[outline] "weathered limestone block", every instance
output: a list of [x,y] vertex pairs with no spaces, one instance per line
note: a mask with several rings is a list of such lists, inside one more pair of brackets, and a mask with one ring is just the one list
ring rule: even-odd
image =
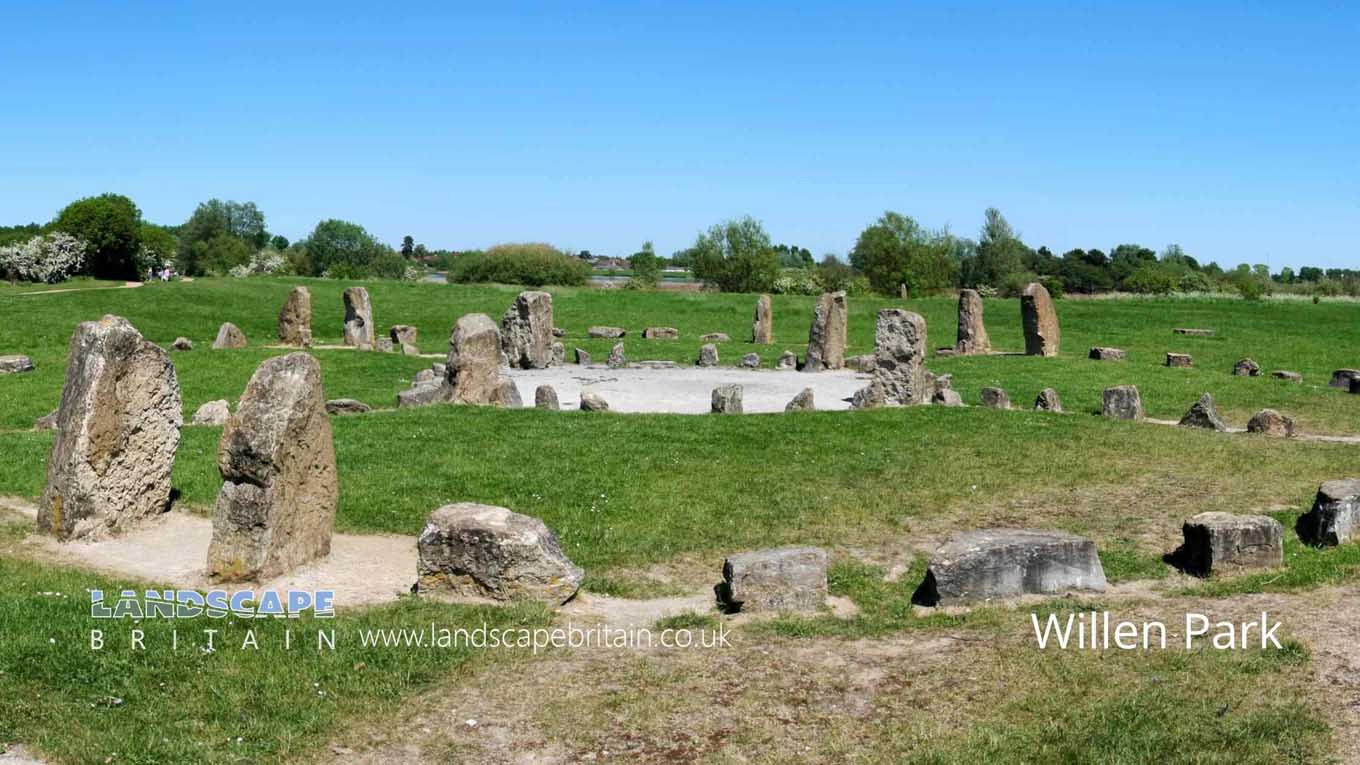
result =
[[609,405],[599,394],[589,391],[583,391],[580,396],[580,410],[585,411],[600,412],[609,411]]
[[876,358],[875,354],[862,354],[846,358],[845,363],[845,367],[859,372],[872,373],[876,368]]
[[1250,358],[1243,358],[1234,365],[1233,371],[1233,375],[1238,376],[1245,376],[1256,377],[1261,375],[1261,369],[1258,363]]
[[420,385],[438,382],[437,377],[433,369],[424,369],[417,372],[412,381],[413,385]]
[[345,308],[344,329],[344,344],[364,350],[372,350],[375,345],[375,328],[371,300],[365,287],[350,287],[343,292],[343,299]]
[[539,385],[535,391],[535,408],[556,411],[560,410],[560,405],[557,393],[553,387],[549,385]]
[[22,355],[8,355],[4,356],[0,356],[0,374],[12,374],[29,372],[34,371],[35,367],[32,361],[28,356]]
[[965,406],[964,402],[960,394],[951,388],[937,388],[934,392],[931,399],[931,403],[935,405],[950,407],[961,407]]
[[1055,389],[1051,388],[1044,388],[1038,395],[1035,400],[1034,409],[1038,411],[1046,411],[1059,413],[1064,412],[1059,395]]
[[623,368],[628,365],[625,353],[624,343],[618,342],[612,347],[607,359],[607,364],[609,368]]
[[671,340],[680,338],[678,329],[671,327],[648,327],[644,329],[643,336],[646,339],[660,339]]
[[329,554],[338,498],[335,454],[318,361],[301,352],[266,359],[255,371],[221,437],[217,461],[224,483],[214,508],[212,540],[208,552],[208,575],[216,581],[261,581],[280,576],[301,565]]
[[1144,412],[1139,391],[1135,385],[1124,385],[1104,389],[1102,397],[1102,414],[1106,417],[1129,420],[1140,420],[1144,418]]
[[180,336],[173,341],[171,348],[176,351],[189,351],[193,349],[193,342],[186,337]]
[[1279,522],[1267,516],[1255,515],[1238,515],[1221,512],[1205,512],[1192,517],[1183,524],[1183,544],[1171,557],[1185,572],[1200,576],[1207,576],[1225,571],[1280,567],[1283,563],[1283,527]]
[[378,336],[375,341],[373,350],[382,353],[393,353],[397,352],[398,348],[393,342],[389,336]]
[[197,426],[222,426],[226,424],[230,416],[229,403],[224,399],[207,402],[199,407],[191,418],[190,424]]
[[790,351],[784,351],[779,358],[776,364],[776,368],[780,370],[787,370],[796,369],[797,365],[797,355]]
[[1216,334],[1214,329],[1194,328],[1174,328],[1173,333],[1181,335],[1192,336],[1213,336]]
[[801,371],[810,372],[839,369],[844,366],[844,357],[847,341],[848,315],[847,296],[843,290],[824,294],[818,299],[809,333],[809,341],[805,362]]
[[555,366],[562,366],[565,362],[565,348],[563,343],[554,341],[551,346],[551,363]]
[[80,323],[70,339],[68,364],[55,426],[57,432],[48,458],[45,489],[41,498],[36,527],[61,539],[96,539],[120,531],[142,519],[165,511],[170,501],[171,475],[183,419],[180,389],[174,367],[165,351],[146,340],[126,319],[108,314],[98,321]]
[[1027,355],[1037,355],[1049,357],[1058,355],[1060,343],[1060,331],[1055,309],[1050,294],[1042,284],[1036,282],[1026,286],[1021,297],[1021,309]]
[[989,354],[992,350],[983,319],[983,301],[978,292],[972,289],[964,289],[959,292],[957,338],[953,349],[958,355]]
[[772,304],[770,295],[761,295],[757,300],[755,308],[752,326],[752,344],[769,344],[773,342],[772,321]]
[[992,408],[1007,410],[1012,408],[1008,395],[1003,388],[995,387],[985,387],[981,389],[980,398],[982,406]]
[[591,364],[591,357],[589,353],[583,349],[579,348],[575,348],[574,351],[576,364],[583,366],[587,366]]
[[504,408],[518,408],[523,406],[523,402],[517,387],[510,378],[501,378],[494,391],[491,403],[496,406]]
[[290,292],[278,316],[277,328],[279,342],[284,345],[303,347],[310,347],[312,343],[311,316],[311,295],[307,287],[297,285]]
[[1096,346],[1091,348],[1087,357],[1093,360],[1125,360],[1127,356],[1125,351],[1117,348]]
[[520,293],[503,315],[501,328],[502,334],[502,346],[510,367],[526,369],[542,369],[551,366],[554,323],[552,297],[549,293],[540,291],[526,291]]
[[1272,409],[1267,408],[1259,411],[1250,418],[1247,427],[1248,432],[1278,437],[1292,437],[1295,432],[1294,420]]
[[458,403],[473,404],[492,404],[500,381],[500,361],[501,347],[500,332],[493,320],[484,313],[466,314],[458,319],[450,335],[450,349],[447,357],[445,383],[448,389],[448,400]]
[[245,335],[240,329],[230,322],[226,322],[221,325],[218,333],[212,345],[212,349],[226,349],[243,348],[247,346],[247,340]]
[[723,567],[723,581],[716,589],[720,605],[727,612],[816,612],[824,605],[827,594],[827,554],[823,549],[811,547],[789,547],[740,553],[726,557]]
[[1181,426],[1202,428],[1220,431],[1228,430],[1217,411],[1212,395],[1204,392],[1200,398],[1186,413],[1179,422]]
[[804,389],[798,394],[786,405],[785,412],[806,411],[815,411],[814,393],[812,388],[809,387]]
[[1309,512],[1300,517],[1297,527],[1300,537],[1305,543],[1320,546],[1332,546],[1346,543],[1360,535],[1360,478],[1349,478],[1324,482],[1318,489],[1314,504]]
[[711,398],[711,412],[717,414],[743,414],[742,402],[743,386],[733,384],[720,386],[712,390]]
[[701,346],[697,363],[698,366],[705,367],[710,367],[717,366],[719,362],[719,357],[716,345],[709,343]]
[[1271,372],[1271,377],[1296,383],[1302,383],[1303,379],[1302,375],[1298,372],[1286,370],[1276,370]]
[[472,503],[458,503],[441,507],[432,513],[418,539],[418,591],[446,591],[460,596],[483,597],[501,601],[530,600],[556,606],[570,600],[580,588],[585,572],[567,558],[556,535],[539,519],[515,513],[505,508]]
[[451,390],[445,382],[437,380],[432,382],[414,383],[408,390],[399,392],[397,398],[397,408],[408,408],[446,402],[450,400]]
[[880,394],[884,405],[910,406],[924,404],[930,400],[935,388],[934,380],[924,365],[927,343],[927,330],[924,317],[904,309],[890,308],[879,311],[876,322],[874,367],[871,385],[879,390],[865,394],[866,404],[873,405]]
[[588,337],[599,339],[617,339],[625,336],[626,332],[625,328],[606,326],[590,326],[587,332]]
[[1165,359],[1165,366],[1170,367],[1188,368],[1193,366],[1193,360],[1190,354],[1167,352]]
[[725,333],[717,332],[715,333],[708,333],[701,335],[699,339],[703,343],[707,343],[730,342],[730,337]]
[[325,401],[325,409],[328,414],[335,415],[345,415],[366,413],[371,411],[371,407],[367,404],[361,401],[350,398],[342,398]]
[[418,336],[418,329],[412,325],[399,324],[390,327],[388,335],[392,344],[395,349],[399,349],[403,355],[419,355]]
[[753,352],[744,355],[740,363],[741,368],[754,369],[759,368],[761,360],[759,354]]
[[913,596],[914,603],[930,606],[963,604],[1014,598],[1029,594],[1053,595],[1073,590],[1104,591],[1107,584],[1094,542],[1066,532],[1025,529],[986,529],[958,534],[935,551],[930,561],[925,579]]

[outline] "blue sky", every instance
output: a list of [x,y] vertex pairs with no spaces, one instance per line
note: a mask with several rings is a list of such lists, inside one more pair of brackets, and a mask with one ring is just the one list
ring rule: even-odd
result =
[[273,231],[297,240],[323,217],[352,219],[393,244],[408,232],[431,247],[472,248],[503,241],[539,240],[598,253],[628,254],[649,238],[663,254],[685,247],[709,223],[747,213],[763,221],[774,240],[844,254],[863,227],[888,208],[975,237],[986,206],[998,206],[1029,243],[1054,249],[1176,242],[1203,261],[1360,267],[1360,3],[812,3],[790,0],[776,3],[404,3],[381,8],[375,3],[13,3],[0,5],[0,223],[46,221],[70,199],[106,191],[129,194],[156,223],[182,223],[198,202],[213,197],[257,202]]

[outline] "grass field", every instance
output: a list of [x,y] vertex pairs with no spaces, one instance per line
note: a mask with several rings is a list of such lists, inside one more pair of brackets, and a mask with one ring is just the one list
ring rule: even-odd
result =
[[[1151,597],[1230,603],[1257,592],[1287,599],[1353,583],[1360,556],[1352,546],[1315,551],[1290,540],[1283,572],[1204,583],[1172,577],[1160,558],[1176,544],[1182,519],[1201,511],[1273,512],[1289,527],[1322,481],[1355,474],[1354,444],[1277,440],[1106,420],[1095,415],[1104,386],[1137,383],[1150,417],[1176,418],[1206,390],[1233,426],[1265,406],[1293,415],[1307,433],[1360,434],[1360,398],[1326,386],[1332,369],[1360,366],[1360,304],[1245,300],[1059,300],[1064,355],[1056,359],[1004,356],[931,359],[971,404],[983,386],[1001,385],[1022,408],[1044,387],[1056,387],[1071,415],[935,408],[734,417],[619,415],[446,407],[394,410],[395,396],[430,359],[318,349],[328,397],[358,397],[386,410],[333,420],[341,487],[339,529],[414,535],[431,509],[452,501],[486,501],[539,517],[557,532],[594,592],[638,598],[692,592],[711,585],[727,552],[780,544],[819,544],[833,554],[832,589],[859,609],[854,617],[782,618],[741,628],[747,646],[729,661],[761,665],[760,644],[798,652],[849,641],[875,645],[961,634],[992,648],[966,654],[974,670],[952,687],[942,665],[920,681],[954,706],[918,718],[887,690],[866,718],[830,714],[807,723],[825,736],[807,744],[816,758],[960,762],[1014,755],[1029,761],[1134,761],[1203,751],[1198,761],[1318,762],[1337,746],[1314,683],[1306,634],[1289,650],[1222,657],[1173,652],[1151,658],[1073,656],[1039,664],[1014,638],[1026,628],[1016,612],[985,608],[966,615],[920,614],[909,603],[932,546],[952,531],[993,525],[1071,529],[1096,539],[1112,582],[1150,587]],[[398,717],[399,701],[426,688],[474,687],[483,675],[514,689],[497,662],[464,655],[381,657],[350,651],[286,662],[266,651],[205,657],[50,650],[49,635],[70,646],[87,625],[79,600],[95,578],[29,561],[12,526],[0,555],[0,598],[8,615],[0,654],[0,740],[20,741],[60,762],[136,762],[314,759],[327,736],[367,717]],[[51,436],[29,428],[59,402],[67,340],[76,322],[115,312],[162,345],[187,335],[197,349],[174,355],[188,417],[205,400],[237,399],[258,362],[272,354],[277,312],[293,283],[310,286],[317,344],[340,342],[344,283],[323,280],[198,280],[188,283],[39,295],[0,285],[0,352],[31,355],[37,372],[0,377],[0,495],[39,495]],[[775,344],[752,347],[747,339],[754,300],[750,295],[552,289],[564,343],[604,356],[612,342],[585,338],[590,324],[623,325],[629,357],[693,361],[702,332],[727,332],[723,363],[755,349],[769,365],[784,350],[804,350],[813,299],[775,296]],[[641,687],[667,688],[646,715],[591,685],[565,689],[567,710],[546,703],[532,717],[535,730],[559,733],[579,754],[609,745],[609,731],[629,730],[655,741],[673,733],[682,712],[719,689],[691,687],[686,661],[652,657],[618,661],[605,672],[626,696]],[[422,352],[443,353],[453,320],[473,310],[499,317],[518,290],[508,287],[373,282],[368,285],[380,329],[401,322],[419,327]],[[173,476],[182,504],[203,513],[222,485],[214,462],[219,428],[186,428]],[[457,620],[543,622],[546,614],[408,603],[339,617],[337,629]],[[927,317],[933,347],[953,344],[954,300],[850,299],[850,352],[870,353],[877,309],[903,305]],[[796,727],[753,705],[755,739],[734,742],[724,756],[764,751],[800,756],[771,743]],[[1017,301],[987,300],[987,327],[996,349],[1023,348]],[[1242,356],[1305,375],[1303,384],[1229,374]],[[137,755],[135,731],[149,719],[173,719],[175,734]],[[214,351],[208,347],[222,321],[237,323],[252,342],[246,350]],[[319,681],[344,699],[313,705],[259,703],[259,697],[309,700]],[[1127,362],[1094,362],[1084,357],[1092,344],[1125,348]],[[754,694],[786,692],[774,663],[768,681],[748,680]],[[677,326],[679,341],[642,340],[644,326]],[[1167,350],[1194,354],[1193,370],[1162,367]],[[1264,701],[1247,693],[1265,676],[1279,692]],[[1214,328],[1210,338],[1174,336],[1177,326]],[[572,712],[603,726],[569,733]],[[448,749],[473,757],[455,735]]]

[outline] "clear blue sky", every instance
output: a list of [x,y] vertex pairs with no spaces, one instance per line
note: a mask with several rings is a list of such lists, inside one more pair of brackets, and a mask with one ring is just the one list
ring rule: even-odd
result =
[[327,216],[354,220],[393,244],[408,232],[431,247],[470,248],[511,240],[540,240],[597,253],[628,254],[649,238],[664,255],[689,244],[701,227],[745,213],[762,220],[774,240],[844,254],[861,228],[888,208],[975,237],[986,206],[998,206],[1030,245],[1054,249],[1176,242],[1203,261],[1360,266],[1360,3],[812,3],[789,0],[769,3],[399,3],[377,9],[378,3],[8,3],[0,7],[0,223],[46,221],[70,199],[108,191],[128,194],[155,223],[182,223],[198,202],[213,197],[257,202],[273,231],[297,240]]

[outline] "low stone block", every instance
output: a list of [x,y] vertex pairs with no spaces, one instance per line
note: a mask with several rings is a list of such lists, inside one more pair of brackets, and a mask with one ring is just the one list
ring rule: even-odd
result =
[[790,351],[785,351],[780,356],[776,364],[776,368],[780,370],[787,370],[796,369],[797,365],[797,355]]
[[672,327],[648,327],[644,329],[643,337],[647,339],[679,339],[679,330]]
[[1314,504],[1309,512],[1300,517],[1297,528],[1300,537],[1305,543],[1318,546],[1331,546],[1347,543],[1360,534],[1360,478],[1349,478],[1324,482],[1318,489]]
[[703,367],[710,367],[717,366],[719,362],[718,351],[715,344],[709,343],[701,346],[700,350],[697,365]]
[[225,400],[214,400],[201,405],[192,416],[190,424],[197,426],[222,426],[226,424],[230,417],[229,403]]
[[609,405],[599,394],[587,391],[581,394],[579,408],[583,411],[600,412],[609,411]]
[[700,338],[701,342],[707,343],[728,342],[730,341],[730,337],[725,333],[717,332],[719,333],[709,333],[701,335]]
[[1283,562],[1283,527],[1279,522],[1267,516],[1255,515],[1238,515],[1221,512],[1205,512],[1192,517],[1183,524],[1184,543],[1172,556],[1173,562],[1188,573],[1198,576],[1208,576],[1226,571],[1280,567]]
[[609,368],[622,368],[627,366],[627,362],[623,343],[619,342],[612,347],[607,359],[607,364]]
[[556,390],[551,385],[539,385],[535,391],[535,408],[554,411],[560,410],[560,404]]
[[1234,364],[1233,373],[1234,376],[1245,376],[1256,377],[1261,375],[1261,369],[1258,363],[1250,358],[1243,358]]
[[873,372],[877,365],[877,358],[875,354],[862,354],[860,355],[852,356],[845,359],[845,367],[860,372]]
[[805,388],[788,403],[785,408],[785,412],[806,411],[815,411],[815,406],[813,388]]
[[1297,372],[1286,370],[1276,370],[1271,372],[1271,377],[1296,383],[1302,383],[1303,379],[1302,375]]
[[1253,415],[1249,421],[1247,427],[1248,432],[1277,437],[1293,437],[1295,430],[1294,420],[1272,409],[1266,408]]
[[759,354],[753,352],[744,355],[740,363],[740,367],[748,369],[754,369],[759,368],[761,360]]
[[742,400],[743,390],[742,385],[722,385],[712,390],[711,397],[711,412],[717,414],[743,414]]
[[331,415],[345,415],[365,413],[371,411],[371,407],[367,404],[361,401],[350,398],[341,398],[326,401],[325,406],[326,412]]
[[456,503],[439,508],[430,515],[418,539],[418,591],[448,592],[456,595],[489,598],[499,601],[532,600],[555,606],[570,600],[580,588],[585,572],[566,557],[556,536],[541,520],[513,512],[506,508],[472,503]]
[[1217,333],[1214,329],[1196,328],[1174,328],[1173,331],[1176,334],[1190,336],[1213,336]]
[[720,606],[727,612],[816,612],[824,605],[827,593],[827,554],[823,549],[811,547],[790,547],[741,553],[728,556],[723,564],[723,581],[716,589]]
[[1059,395],[1054,388],[1046,388],[1038,394],[1035,401],[1034,409],[1038,411],[1047,411],[1059,413],[1064,412]]
[[626,330],[620,327],[604,326],[591,326],[587,331],[588,337],[599,339],[614,339],[623,338],[626,334]]
[[1105,591],[1107,583],[1095,545],[1091,540],[1064,532],[1027,529],[986,529],[958,534],[936,550],[929,563],[926,577],[913,596],[913,602],[928,606],[966,604],[1014,598],[1029,594],[1054,595],[1074,590]]
[[1102,392],[1102,412],[1103,416],[1116,419],[1133,420],[1140,420],[1144,418],[1144,412],[1138,387],[1131,385],[1110,387]]
[[587,366],[591,364],[591,355],[583,349],[579,348],[575,348],[574,351],[575,360],[578,365]]
[[242,348],[246,347],[248,343],[245,335],[237,326],[227,321],[221,325],[212,346],[213,349],[227,349]]
[[5,356],[0,356],[0,374],[10,374],[30,372],[36,368],[30,358],[24,355],[7,355]]
[[1165,366],[1169,367],[1188,368],[1193,366],[1193,358],[1188,354],[1167,352],[1165,360]]
[[1125,360],[1127,357],[1126,351],[1117,348],[1096,346],[1090,349],[1088,357],[1093,360],[1113,361],[1116,360]]
[[995,387],[984,387],[981,391],[980,396],[982,405],[989,408],[1006,409],[1010,409],[1011,405],[1007,394],[1003,389]]
[[193,342],[186,337],[180,336],[173,341],[171,348],[176,351],[189,351],[193,349]]

